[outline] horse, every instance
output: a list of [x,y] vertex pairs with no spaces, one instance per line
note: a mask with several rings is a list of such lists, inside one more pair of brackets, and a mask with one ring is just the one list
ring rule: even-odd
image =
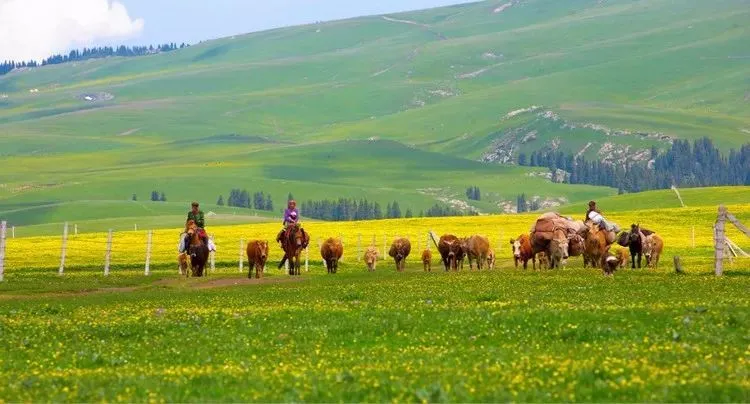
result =
[[606,255],[608,246],[605,232],[600,229],[599,225],[592,223],[588,225],[588,230],[585,241],[584,268],[588,262],[594,269],[603,262],[602,260]]
[[631,224],[631,230],[628,237],[628,246],[630,251],[631,261],[631,269],[636,269],[636,259],[637,261],[637,266],[639,269],[641,268],[643,251],[644,237],[641,231],[640,226],[636,224]]
[[290,264],[290,275],[300,275],[300,257],[301,253],[309,244],[310,237],[302,228],[299,224],[288,225],[286,232],[282,238],[282,247],[285,253],[284,257],[279,264],[279,269],[283,266],[285,261],[289,258]]
[[205,267],[209,254],[208,246],[204,243],[198,227],[191,219],[186,223],[188,243],[188,253],[190,257],[190,261],[192,270],[192,275],[196,277],[203,277]]

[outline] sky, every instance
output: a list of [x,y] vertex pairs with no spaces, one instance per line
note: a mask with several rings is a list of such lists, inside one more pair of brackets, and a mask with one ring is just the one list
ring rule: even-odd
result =
[[0,0],[0,60],[39,60],[55,53],[67,52],[71,49],[97,45],[180,43],[195,43],[204,40],[279,27],[367,15],[419,9],[466,2],[467,0],[223,0]]

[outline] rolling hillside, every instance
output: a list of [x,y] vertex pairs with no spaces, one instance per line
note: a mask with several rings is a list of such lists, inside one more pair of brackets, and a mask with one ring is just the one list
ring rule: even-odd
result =
[[[398,199],[402,207],[423,210],[439,202],[464,207],[466,186],[480,186],[484,201],[470,204],[482,212],[499,212],[521,192],[561,205],[616,194],[616,189],[556,184],[533,174],[543,170],[497,164],[522,152],[553,146],[594,158],[640,159],[646,149],[668,147],[670,139],[709,136],[724,150],[746,143],[750,137],[750,34],[746,27],[750,12],[746,0],[690,1],[502,0],[384,16],[375,16],[273,30],[204,42],[182,50],[137,58],[110,58],[14,72],[0,78],[0,216],[25,226],[59,220],[71,214],[63,206],[80,206],[74,215],[81,220],[128,216],[117,207],[92,209],[87,201],[127,201],[134,192],[144,198],[153,188],[165,191],[173,202],[197,199],[210,204],[233,188],[270,192],[279,206],[289,191],[301,200],[346,197],[366,198],[384,203]],[[29,208],[40,205],[49,206],[43,212]]]

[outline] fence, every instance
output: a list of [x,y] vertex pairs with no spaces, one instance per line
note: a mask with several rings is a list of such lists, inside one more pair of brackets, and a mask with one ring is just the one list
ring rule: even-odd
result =
[[[78,226],[64,223],[61,237],[44,237],[8,238],[6,234],[7,224],[2,222],[0,237],[0,282],[4,279],[5,270],[10,266],[14,269],[23,270],[45,271],[55,265],[58,275],[63,276],[71,270],[101,271],[105,277],[119,269],[135,270],[140,266],[144,276],[149,276],[156,265],[158,269],[168,269],[173,265],[175,275],[179,273],[177,264],[179,232],[163,230],[155,231],[149,230],[117,232],[110,230],[105,233],[78,233]],[[208,275],[216,271],[217,266],[223,269],[234,267],[237,272],[244,272],[249,269],[246,265],[246,246],[248,241],[258,239],[266,240],[275,239],[267,231],[249,232],[248,236],[223,233],[208,235],[217,246],[217,251],[210,253]],[[353,235],[338,234],[337,238],[344,244],[345,252],[342,262],[361,263],[364,252],[370,246],[383,246],[378,252],[381,260],[389,259],[388,249],[392,240],[401,236],[409,238],[413,246],[410,260],[419,261],[421,254],[420,248],[432,248],[426,236],[416,234],[395,236],[373,233],[371,244],[363,242],[370,237],[360,233]],[[304,271],[311,271],[310,249],[315,250],[316,242],[312,242],[302,255]],[[284,254],[278,246],[270,245],[269,262],[279,262]],[[324,264],[318,253],[323,238],[316,237],[318,249],[311,254],[322,268]],[[288,260],[284,270],[288,273]],[[349,240],[354,240],[353,245],[347,244]],[[8,258],[7,252],[15,253]]]
[[715,268],[714,269],[717,276],[723,275],[723,262],[725,255],[731,259],[740,255],[744,257],[750,257],[750,254],[748,254],[726,236],[726,221],[728,221],[736,227],[741,232],[750,237],[750,230],[739,221],[735,216],[728,212],[727,208],[723,205],[718,208],[717,220],[714,229]]

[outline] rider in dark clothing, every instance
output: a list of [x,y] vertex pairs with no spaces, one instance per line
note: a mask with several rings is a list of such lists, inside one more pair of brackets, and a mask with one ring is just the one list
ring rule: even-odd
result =
[[[191,208],[187,215],[187,220],[193,220],[198,228],[199,235],[205,245],[208,246],[208,238],[204,228],[205,224],[205,216],[203,211],[199,210],[199,202],[193,202]],[[187,250],[189,243],[189,237],[186,233],[185,240],[185,250]]]

